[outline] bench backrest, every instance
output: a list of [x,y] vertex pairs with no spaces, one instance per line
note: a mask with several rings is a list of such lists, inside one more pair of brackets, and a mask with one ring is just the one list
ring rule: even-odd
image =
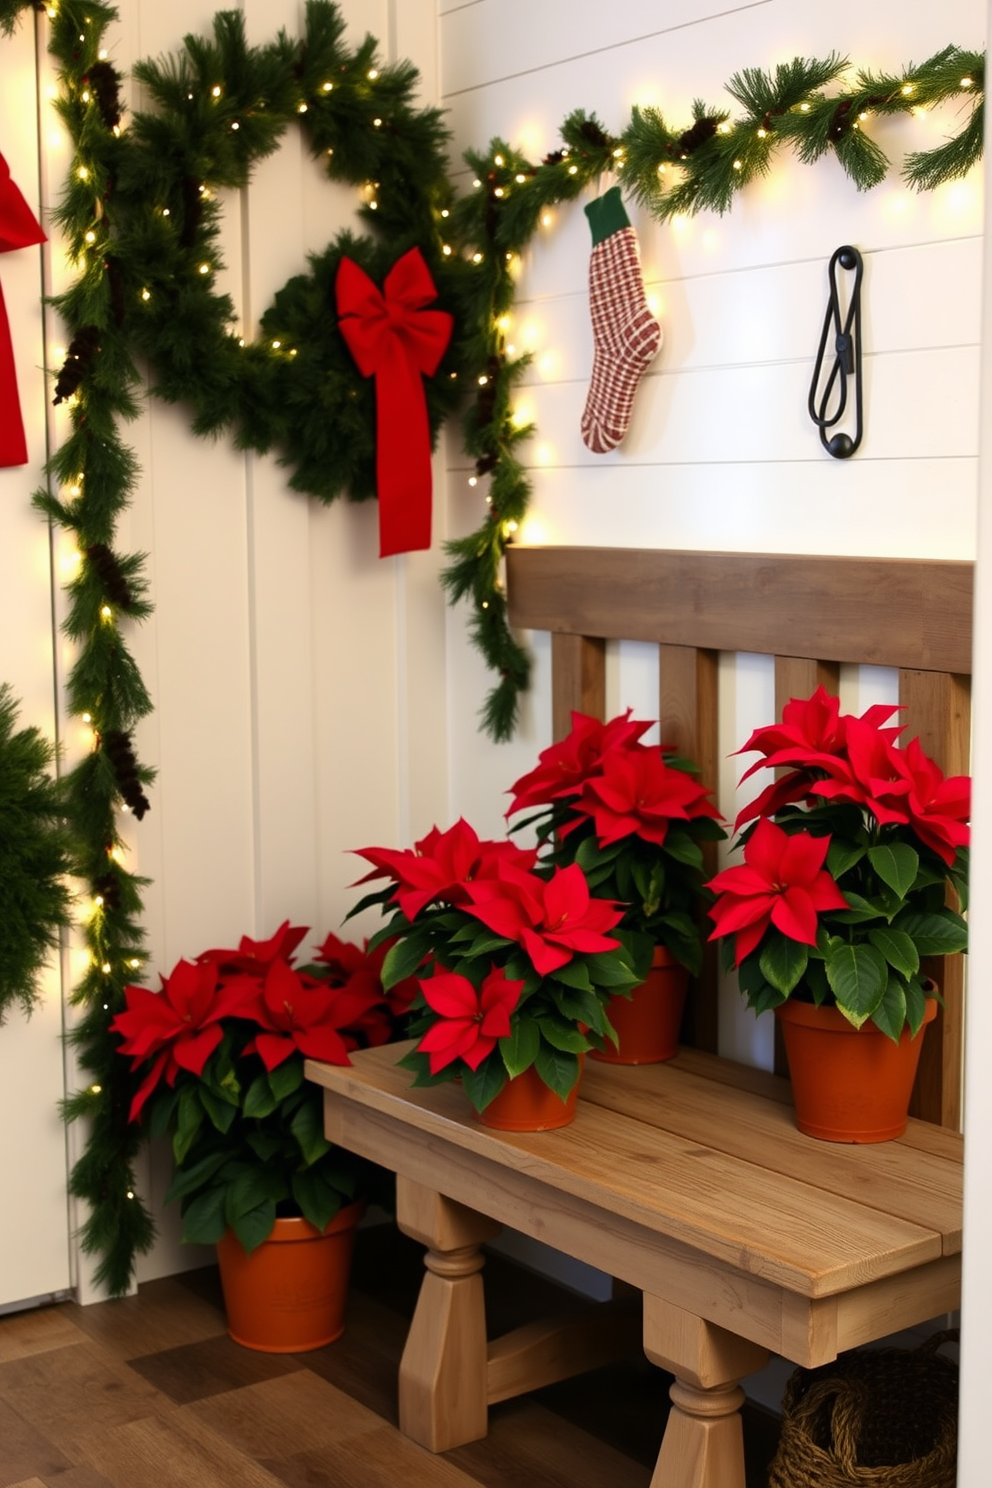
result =
[[[819,682],[836,691],[843,662],[897,668],[905,739],[915,736],[948,775],[969,772],[973,564],[957,561],[736,554],[603,548],[510,546],[507,555],[508,612],[513,626],[552,632],[553,734],[567,734],[572,708],[605,717],[605,643],[609,639],[657,642],[660,649],[659,710],[662,741],[699,763],[704,780],[715,783],[719,775],[717,668],[720,652],[758,653],[775,657],[776,713],[792,697],[808,696]],[[945,1011],[925,1040],[912,1114],[955,1129],[960,1128],[964,1009],[964,958],[957,956],[927,968],[944,991]],[[712,946],[692,1000],[689,1041],[715,1053],[717,1046],[717,968]]]

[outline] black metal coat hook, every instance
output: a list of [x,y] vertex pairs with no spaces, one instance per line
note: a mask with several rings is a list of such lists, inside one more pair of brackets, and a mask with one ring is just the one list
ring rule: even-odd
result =
[[[829,263],[830,296],[824,320],[808,402],[809,415],[818,427],[821,443],[830,455],[838,459],[848,458],[859,448],[863,432],[861,302],[863,263],[859,250],[845,244],[834,252]],[[845,432],[828,433],[847,412],[850,379],[854,381],[855,429],[853,437]],[[842,314],[837,278],[837,267],[854,271],[846,316]],[[822,377],[824,357],[832,324],[834,335],[834,361],[817,402],[817,391]],[[835,410],[829,413],[831,399],[835,399]]]

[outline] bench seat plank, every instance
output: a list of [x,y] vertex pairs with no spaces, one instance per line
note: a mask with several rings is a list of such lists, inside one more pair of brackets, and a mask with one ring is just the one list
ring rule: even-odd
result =
[[[934,1220],[920,1224],[852,1199],[865,1157],[859,1154],[852,1162],[850,1184],[843,1179],[843,1153],[833,1148],[829,1159],[835,1175],[821,1186],[778,1172],[775,1143],[767,1144],[765,1164],[726,1153],[703,1142],[581,1099],[575,1124],[557,1133],[495,1134],[477,1124],[461,1092],[452,1086],[411,1090],[409,1073],[394,1064],[401,1045],[362,1052],[351,1068],[308,1066],[308,1075],[350,1103],[390,1116],[407,1127],[493,1164],[527,1174],[549,1192],[571,1195],[744,1272],[806,1297],[826,1297],[932,1261],[942,1254],[946,1240]],[[628,1084],[629,1071],[603,1066],[594,1072],[595,1089]],[[809,1142],[811,1164],[816,1164],[819,1143]]]
[[838,1195],[845,1195],[872,1209],[941,1232],[943,1253],[956,1254],[961,1248],[961,1174],[959,1166],[895,1142],[869,1146],[838,1146],[805,1136],[795,1128],[791,1106],[755,1099],[747,1093],[670,1065],[649,1065],[628,1068],[621,1082],[604,1075],[605,1065],[588,1062],[582,1084],[582,1099],[653,1126],[679,1133],[682,1137]]

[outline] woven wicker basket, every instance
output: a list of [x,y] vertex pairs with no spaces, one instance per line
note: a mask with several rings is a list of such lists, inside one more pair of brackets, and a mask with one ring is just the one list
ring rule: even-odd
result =
[[956,1488],[958,1369],[956,1363],[937,1353],[942,1344],[957,1338],[956,1330],[936,1334],[916,1351],[892,1348],[854,1351],[814,1370],[797,1369],[788,1381],[783,1406],[783,1424],[779,1448],[769,1470],[769,1488]]

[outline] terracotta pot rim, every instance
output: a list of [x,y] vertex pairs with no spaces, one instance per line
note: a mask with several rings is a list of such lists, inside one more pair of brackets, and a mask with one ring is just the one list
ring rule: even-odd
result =
[[[868,1021],[859,1029],[854,1027],[839,1009],[832,1005],[817,1005],[790,998],[774,1009],[775,1015],[782,1020],[808,1027],[819,1027],[822,1031],[856,1036],[860,1034],[875,1034],[884,1038],[889,1037]],[[919,1032],[936,1017],[939,1005],[936,998],[927,998],[923,1024]],[[903,1035],[907,1035],[908,1029],[904,1027]]]
[[343,1206],[322,1232],[302,1216],[294,1216],[277,1218],[272,1231],[266,1243],[289,1243],[312,1240],[328,1234],[333,1234],[352,1227],[361,1219],[367,1206],[363,1197]]

